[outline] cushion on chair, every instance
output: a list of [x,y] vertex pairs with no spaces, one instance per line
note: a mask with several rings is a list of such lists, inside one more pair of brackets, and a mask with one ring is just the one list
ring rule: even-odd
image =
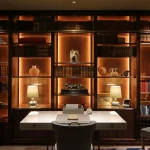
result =
[[146,128],[141,129],[141,136],[146,138],[150,138],[150,127],[146,127]]

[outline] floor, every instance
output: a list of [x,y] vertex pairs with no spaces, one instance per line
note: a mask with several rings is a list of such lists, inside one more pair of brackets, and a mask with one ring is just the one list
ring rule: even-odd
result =
[[[29,145],[28,147],[28,145],[24,146],[20,145],[22,146],[18,145],[16,146],[12,145],[14,146],[9,146],[5,145],[7,146],[3,145],[5,146],[0,146],[0,150],[47,150],[47,147],[45,146],[33,146]],[[128,148],[133,148],[132,150],[138,150],[134,148],[138,148],[139,148],[139,150],[141,149],[141,146],[114,146],[104,147],[105,146],[101,147],[101,150],[113,150],[115,147],[115,150],[126,150]],[[146,146],[145,149],[146,150],[150,150],[150,146]],[[49,145],[49,150],[54,150],[54,148],[52,149],[51,145],[50,147]],[[98,150],[97,146],[96,148],[95,146],[94,150]]]

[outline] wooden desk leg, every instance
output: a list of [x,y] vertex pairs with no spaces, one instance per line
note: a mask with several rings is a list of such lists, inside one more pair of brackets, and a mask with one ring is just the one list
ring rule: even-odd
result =
[[144,137],[141,137],[142,143],[142,150],[145,150],[144,139]]

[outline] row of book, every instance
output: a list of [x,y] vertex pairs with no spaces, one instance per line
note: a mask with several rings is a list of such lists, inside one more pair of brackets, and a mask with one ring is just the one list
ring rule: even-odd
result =
[[141,34],[140,41],[143,42],[150,42],[150,34]]
[[58,77],[67,77],[74,76],[89,77],[93,77],[94,72],[94,68],[90,66],[58,66],[56,67],[55,68],[55,76]]
[[123,46],[99,46],[98,49],[97,55],[103,57],[125,57],[136,56],[136,47],[134,46],[127,47]]
[[140,92],[150,92],[150,81],[140,81]]
[[0,82],[0,92],[7,92],[8,90],[8,83],[6,82]]
[[150,22],[148,21],[142,21],[140,24],[140,29],[143,30],[150,30]]
[[0,77],[7,77],[8,75],[8,66],[6,65],[1,65],[0,68]]
[[140,109],[141,115],[147,115],[145,116],[150,115],[150,105],[140,105]]

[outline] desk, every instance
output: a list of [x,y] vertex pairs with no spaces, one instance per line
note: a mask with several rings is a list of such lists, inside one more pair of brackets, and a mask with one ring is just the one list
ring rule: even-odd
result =
[[[31,111],[20,123],[20,129],[23,130],[52,130],[52,121],[55,121],[57,116],[57,114],[62,114],[62,111]],[[89,115],[91,121],[96,121],[96,130],[125,130],[126,128],[126,122],[119,114],[114,111],[93,111],[92,114]]]

